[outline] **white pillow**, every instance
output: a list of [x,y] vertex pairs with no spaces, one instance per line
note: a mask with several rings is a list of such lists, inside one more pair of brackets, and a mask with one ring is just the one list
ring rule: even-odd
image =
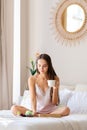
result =
[[87,84],[77,84],[75,90],[76,91],[87,91]]
[[67,104],[67,105],[70,109],[70,112],[73,113],[84,113],[82,114],[86,113],[87,115],[87,92],[74,92],[73,95],[69,100]]
[[73,92],[73,91],[66,89],[62,89],[64,90],[59,90],[60,103],[62,105],[67,105],[67,103],[70,97],[72,96]]
[[70,90],[74,90],[75,88],[75,86],[73,85],[66,85],[60,84],[59,88],[60,86],[60,90],[66,89]]
[[[67,103],[69,99],[72,95],[73,91],[66,89],[62,89],[64,90],[59,90],[60,104],[63,105],[67,105]],[[29,90],[25,90],[23,96],[22,100],[20,105],[25,107],[31,109],[31,103]]]
[[25,90],[23,96],[22,100],[20,105],[25,107],[29,109],[31,109],[31,103],[29,90]]

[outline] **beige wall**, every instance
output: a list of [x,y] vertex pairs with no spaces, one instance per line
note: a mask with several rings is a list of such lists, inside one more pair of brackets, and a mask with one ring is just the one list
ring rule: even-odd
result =
[[[83,83],[87,83],[87,56],[86,58],[87,52],[87,43],[84,41],[80,44],[76,46],[68,47],[70,46],[65,46],[60,43],[60,41],[59,40],[58,44],[54,38],[54,35],[53,35],[49,25],[50,21],[50,15],[51,17],[50,11],[53,6],[56,2],[58,0],[49,1],[51,0],[29,0],[28,6],[27,4],[26,7],[28,7],[28,11],[26,15],[29,17],[24,19],[28,20],[27,25],[26,25],[24,33],[24,40],[25,38],[27,39],[28,47],[28,55],[24,57],[26,57],[28,58],[23,60],[26,60],[26,64],[29,64],[29,59],[34,56],[36,52],[44,53],[48,53],[52,58],[53,65],[56,71],[60,78],[61,83],[66,84],[72,84]],[[25,55],[24,52],[24,47],[22,56]],[[22,73],[24,76],[25,71],[23,71]],[[24,62],[22,65],[25,68]],[[22,43],[24,44],[23,40]],[[23,75],[22,77],[24,78]]]

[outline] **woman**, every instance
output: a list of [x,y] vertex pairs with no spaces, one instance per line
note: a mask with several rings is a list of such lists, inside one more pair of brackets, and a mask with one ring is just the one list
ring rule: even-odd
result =
[[[68,115],[70,111],[68,107],[65,106],[63,107],[58,106],[58,105],[60,101],[59,96],[58,92],[59,94],[59,79],[55,72],[53,67],[52,64],[50,56],[46,54],[41,54],[41,56],[40,54],[36,60],[36,68],[37,72],[34,76],[30,76],[28,80],[29,89],[30,93],[31,101],[32,110],[30,110],[34,113],[33,114],[38,116],[38,114],[46,114],[50,115],[54,114],[63,116]],[[12,106],[12,109],[11,107],[12,112],[16,115],[19,110],[21,114],[25,114],[26,111],[31,109],[20,106]],[[47,81],[50,80],[55,80],[55,86],[50,87],[49,88],[48,83]]]

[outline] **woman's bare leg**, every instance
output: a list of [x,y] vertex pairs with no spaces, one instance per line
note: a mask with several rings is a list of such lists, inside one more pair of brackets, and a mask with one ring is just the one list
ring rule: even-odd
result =
[[14,104],[11,108],[12,113],[15,115],[19,114],[18,113],[19,111],[21,115],[22,113],[24,115],[27,110],[30,110],[22,106],[15,105]]
[[53,112],[49,113],[52,114],[58,114],[62,116],[66,116],[69,115],[70,111],[70,109],[68,107],[64,106],[65,107],[60,107]]
[[[45,114],[46,117],[47,116],[55,116],[56,113],[56,117],[58,115],[65,116],[69,115],[70,111],[71,110],[67,107],[59,107],[59,108],[49,114]],[[19,113],[24,115],[27,110],[30,110],[22,106],[15,105],[14,104],[11,108],[12,113],[15,115],[17,115],[18,112],[21,112]],[[39,116],[41,115],[39,114],[37,114],[34,116]],[[44,114],[41,114],[42,116],[44,116]],[[55,115],[52,115],[53,114]]]
[[59,107],[58,109],[53,112],[52,112],[48,114],[42,113],[44,114],[39,114],[36,116],[41,117],[60,117],[69,115],[70,111],[71,110],[67,107]]

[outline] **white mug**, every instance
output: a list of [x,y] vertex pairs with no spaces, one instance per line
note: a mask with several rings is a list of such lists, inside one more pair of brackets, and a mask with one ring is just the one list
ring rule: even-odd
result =
[[47,80],[49,88],[50,87],[55,86],[55,80]]

